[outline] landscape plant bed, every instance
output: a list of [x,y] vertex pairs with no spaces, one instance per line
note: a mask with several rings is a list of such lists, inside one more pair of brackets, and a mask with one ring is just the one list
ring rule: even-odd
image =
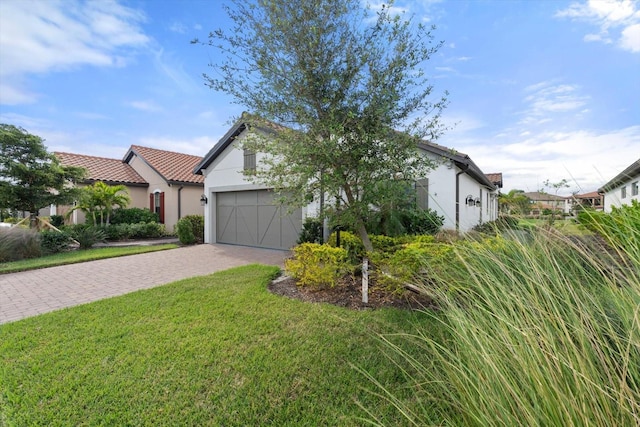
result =
[[362,303],[362,276],[346,276],[332,287],[320,289],[298,286],[296,279],[288,276],[283,276],[271,282],[268,288],[272,293],[307,302],[320,303],[327,303],[356,310],[373,309],[384,307],[391,307],[414,310],[430,309],[435,307],[433,301],[427,296],[408,291],[401,295],[391,292],[370,279],[369,286],[368,303]]

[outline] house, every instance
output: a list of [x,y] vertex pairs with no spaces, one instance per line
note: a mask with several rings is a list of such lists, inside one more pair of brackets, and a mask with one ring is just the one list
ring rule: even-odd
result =
[[123,162],[131,166],[148,184],[147,208],[159,214],[160,222],[165,224],[167,231],[171,231],[179,219],[187,215],[202,215],[203,209],[200,201],[204,186],[204,178],[192,172],[195,167],[203,159],[197,156],[145,147],[132,145],[123,158]]
[[[85,167],[89,175],[81,185],[89,185],[97,181],[102,181],[110,185],[125,184],[131,198],[130,207],[147,208],[158,213],[161,223],[165,224],[167,231],[172,231],[179,218],[193,214],[202,215],[201,197],[204,185],[203,177],[192,173],[193,168],[201,161],[202,157],[145,147],[132,145],[122,159],[116,159],[68,153],[54,153],[63,165]],[[80,212],[74,211],[72,223],[84,223],[84,215]],[[53,207],[51,213],[63,214],[70,208],[66,207]]]
[[[242,171],[255,167],[260,161],[260,155],[243,150],[242,141],[251,131],[241,118],[203,158],[193,171],[203,176],[207,204],[204,211],[205,223],[205,243],[226,243],[278,249],[290,249],[297,240],[303,220],[306,216],[316,216],[319,210],[319,203],[315,201],[304,207],[293,210],[275,203],[271,189],[247,180]],[[438,162],[438,167],[416,183],[417,199],[420,207],[433,209],[445,217],[444,227],[466,231],[478,224],[496,219],[498,214],[497,188],[467,155],[455,152],[445,147],[424,141],[420,146],[421,153]],[[260,130],[265,137],[279,128],[274,124],[273,128]]]
[[528,198],[531,204],[531,215],[541,215],[546,210],[547,210],[569,214],[571,210],[571,198],[540,192],[526,192],[521,194]]
[[612,211],[612,207],[619,207],[625,204],[630,205],[632,200],[640,201],[639,189],[640,179],[640,159],[638,159],[598,190],[599,194],[603,195],[603,201],[604,211],[608,213]]
[[[82,167],[87,170],[87,176],[83,182],[77,184],[80,186],[90,185],[98,181],[101,181],[109,185],[123,185],[127,188],[131,201],[130,206],[141,207],[146,206],[148,183],[129,165],[118,159],[100,157],[61,152],[54,153],[62,165]],[[85,219],[84,213],[76,209],[72,214],[71,221],[73,224],[80,223],[84,223]],[[65,215],[69,210],[70,206],[51,206],[51,214]]]
[[595,210],[602,211],[604,206],[603,205],[603,195],[595,191],[582,194],[577,194],[572,196],[572,200],[573,204],[572,209],[574,209],[578,206],[590,208]]

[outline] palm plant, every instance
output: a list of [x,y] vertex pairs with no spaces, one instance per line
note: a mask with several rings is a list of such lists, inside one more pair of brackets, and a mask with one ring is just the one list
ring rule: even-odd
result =
[[80,210],[92,218],[94,225],[98,225],[97,219],[100,218],[100,225],[108,225],[115,206],[122,208],[127,206],[130,200],[126,186],[122,185],[108,185],[103,182],[99,181],[92,185],[84,188],[80,197],[76,205],[69,211],[68,215],[75,210]]

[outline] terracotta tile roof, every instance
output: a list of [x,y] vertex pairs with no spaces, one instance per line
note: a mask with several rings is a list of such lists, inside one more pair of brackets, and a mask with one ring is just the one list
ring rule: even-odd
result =
[[503,187],[503,182],[502,173],[487,173],[486,176],[493,184],[501,188]]
[[186,154],[162,150],[134,145],[132,145],[125,156],[124,161],[128,163],[133,155],[137,155],[159,174],[169,183],[204,184],[204,176],[193,174],[194,168],[202,161],[202,157]]
[[596,198],[600,198],[602,195],[596,191],[592,191],[592,192],[581,194],[574,195],[573,197],[577,199],[583,199]]
[[54,153],[62,165],[83,167],[88,170],[87,182],[103,181],[109,183],[126,184],[133,185],[148,186],[147,182],[128,164],[119,159],[115,159],[85,155],[60,152]]

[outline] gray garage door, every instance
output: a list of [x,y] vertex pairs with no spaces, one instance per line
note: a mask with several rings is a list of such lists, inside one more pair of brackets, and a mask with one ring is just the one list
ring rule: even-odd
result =
[[217,242],[277,249],[288,249],[295,245],[301,228],[302,216],[300,208],[288,216],[286,207],[275,205],[273,199],[273,193],[266,190],[257,191],[249,191],[217,193],[216,201],[217,207],[216,223]]

